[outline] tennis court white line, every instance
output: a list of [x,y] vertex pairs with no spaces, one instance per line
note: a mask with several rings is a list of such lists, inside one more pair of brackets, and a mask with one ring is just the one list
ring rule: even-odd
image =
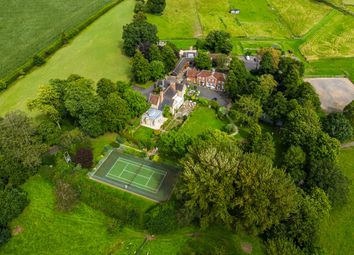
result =
[[[129,164],[126,164],[123,169],[124,170],[120,173],[119,177],[121,177],[121,176],[125,170],[128,165]],[[118,160],[117,159],[117,161],[118,161]]]
[[125,178],[116,176],[116,175],[111,174],[107,174],[106,176],[110,177],[114,177],[119,179],[114,181],[122,181],[127,184],[132,184],[137,187],[150,192],[157,193],[158,189],[154,189],[144,185],[137,183],[133,182],[133,183],[130,182],[132,181]]
[[148,179],[152,176],[150,174],[150,177],[145,176],[143,175],[137,174],[134,172],[127,170],[122,171],[124,172],[128,172],[133,174],[137,176],[143,177],[143,178]]
[[106,175],[110,174],[110,173],[117,163],[118,162],[118,158],[107,173]]
[[157,172],[161,174],[165,174],[166,172],[153,167],[147,166],[149,165],[141,164],[139,164],[135,162],[128,159],[127,159],[120,157],[117,160],[117,161],[120,160],[123,162],[131,164],[135,166],[140,167],[142,165],[143,165],[143,168],[147,170],[154,171],[152,172]]

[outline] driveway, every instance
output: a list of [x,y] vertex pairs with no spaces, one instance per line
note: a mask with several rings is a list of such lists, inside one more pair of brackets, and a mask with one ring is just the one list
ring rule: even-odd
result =
[[135,86],[133,86],[133,88],[134,90],[139,92],[144,96],[145,96],[148,101],[149,99],[150,93],[153,91],[154,87],[154,85],[152,85],[148,88],[143,88]]
[[346,78],[310,78],[304,80],[308,82],[314,87],[320,98],[321,104],[322,109],[327,112],[338,112],[343,110],[345,106],[349,104],[350,102],[354,100],[354,86],[350,80]]
[[216,101],[218,102],[220,106],[226,106],[229,102],[229,100],[226,96],[224,92],[220,92],[209,89],[204,87],[198,86],[197,87],[200,92],[200,97],[205,98],[211,100],[215,99],[214,98],[218,99]]

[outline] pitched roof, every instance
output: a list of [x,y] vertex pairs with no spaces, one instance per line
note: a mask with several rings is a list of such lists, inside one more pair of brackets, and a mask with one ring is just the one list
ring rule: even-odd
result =
[[176,87],[176,90],[179,91],[183,91],[184,88],[184,84],[180,83],[178,83]]
[[207,70],[203,70],[198,73],[197,77],[207,78],[208,77],[213,77],[219,81],[224,81],[225,79],[225,74],[224,74],[220,72],[215,72]]
[[207,70],[203,70],[199,72],[197,76],[200,77],[205,77],[203,78],[210,77],[212,74],[212,72]]
[[159,95],[151,94],[150,95],[149,102],[154,105],[158,105],[159,101]]
[[198,70],[195,68],[189,68],[187,71],[187,77],[190,78],[196,78],[198,73]]

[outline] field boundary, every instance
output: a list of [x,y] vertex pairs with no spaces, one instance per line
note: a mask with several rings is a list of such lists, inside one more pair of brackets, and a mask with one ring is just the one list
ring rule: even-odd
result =
[[[99,10],[93,15],[92,15],[82,22],[76,26],[61,34],[57,36],[57,39],[47,46],[33,55],[33,56],[38,56],[45,60],[47,60],[56,52],[66,45],[84,30],[90,25],[113,8],[125,0],[113,0],[113,2],[106,5]],[[30,58],[23,64],[17,68],[2,77],[0,77],[0,81],[6,82],[6,88],[0,91],[0,93],[7,89],[19,78],[24,76],[34,70],[38,66],[33,63],[33,58]]]

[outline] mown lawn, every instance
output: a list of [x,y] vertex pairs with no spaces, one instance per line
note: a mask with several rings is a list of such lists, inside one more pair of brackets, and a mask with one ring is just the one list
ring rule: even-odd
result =
[[200,134],[209,129],[222,129],[226,124],[226,123],[218,118],[216,113],[214,109],[209,108],[205,107],[198,107],[198,108],[194,110],[180,129],[180,131],[190,135],[194,137]]
[[50,79],[57,78],[66,78],[71,74],[75,73],[92,79],[97,80],[103,77],[115,80],[128,80],[130,68],[129,59],[122,54],[120,47],[123,25],[130,22],[133,16],[134,0],[125,0],[96,21],[84,31],[69,45],[60,50],[43,66],[35,70],[14,84],[9,88],[0,94],[0,117],[10,110],[23,110],[27,111],[26,104],[29,99],[35,97],[39,86],[47,83]]
[[34,1],[13,0],[9,1],[0,1],[0,18],[1,22],[0,31],[0,78],[21,65],[28,59],[59,37],[62,32],[67,31],[83,22],[112,0],[83,0],[79,1],[73,0],[38,0]]
[[328,222],[324,223],[321,230],[321,246],[325,248],[326,254],[340,255],[343,254],[352,254],[354,250],[354,231],[353,233],[354,225],[354,219],[353,215],[354,209],[354,148],[350,148],[348,149],[342,149],[340,153],[339,159],[339,163],[342,170],[347,177],[351,179],[352,183],[350,190],[350,197],[348,203],[344,207],[340,208],[334,208],[331,212]]

